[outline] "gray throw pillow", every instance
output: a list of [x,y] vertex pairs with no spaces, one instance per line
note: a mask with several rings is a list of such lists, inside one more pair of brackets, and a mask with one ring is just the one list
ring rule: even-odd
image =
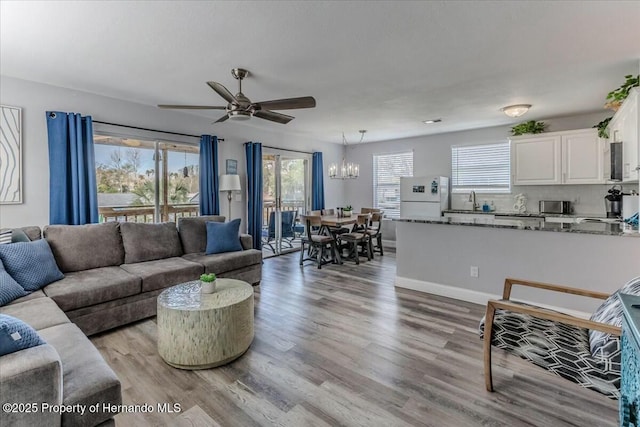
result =
[[15,243],[8,245],[0,245],[0,259],[3,263],[6,270],[11,276],[17,282],[28,292],[33,292],[47,285],[64,277],[63,273],[59,270],[52,252],[46,240],[42,239],[31,242]]

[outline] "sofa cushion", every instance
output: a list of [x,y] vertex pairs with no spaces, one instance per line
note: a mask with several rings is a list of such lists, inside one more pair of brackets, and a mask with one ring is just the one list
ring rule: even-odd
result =
[[248,250],[208,255],[201,253],[185,254],[183,258],[203,265],[205,268],[205,273],[213,273],[218,274],[243,268],[252,265],[262,263],[262,252],[254,249]]
[[42,238],[42,232],[39,226],[27,226],[25,227],[21,227],[20,230],[24,231],[24,232],[29,238],[32,241],[38,240]]
[[210,215],[208,216],[190,217],[178,218],[178,228],[181,242],[185,254],[196,253],[205,253],[207,242],[206,222],[225,222],[225,216]]
[[171,286],[181,283],[193,280],[197,280],[204,270],[203,265],[178,257],[174,257],[164,259],[131,264],[124,264],[120,267],[128,272],[141,278],[142,280],[142,292],[146,292]]
[[[19,303],[39,298],[46,298],[46,296],[42,290],[38,290],[31,293],[29,293],[25,296],[17,299],[6,305],[20,304]],[[2,311],[1,308],[0,311]]]
[[15,300],[28,294],[21,285],[16,282],[9,274],[4,268],[2,261],[0,259],[0,306],[3,306]]
[[78,410],[62,413],[62,426],[93,426],[101,423],[116,415],[112,413],[103,411],[103,404],[121,405],[121,388],[119,380],[113,371],[106,363],[96,348],[75,324],[70,323],[52,327],[39,331],[40,335],[55,348],[59,355],[62,363],[63,381],[63,405],[82,405],[88,408],[91,405],[98,404],[98,412],[85,411],[83,416]]
[[111,266],[118,266],[124,262],[124,250],[119,230],[119,224],[114,222],[99,224],[77,225],[52,225],[44,227],[44,237],[49,243],[60,268],[64,273]]
[[[631,280],[604,301],[598,309],[591,315],[590,320],[597,322],[610,324],[616,326],[622,326],[622,304],[619,295],[621,293],[635,295],[640,295],[640,276]],[[609,355],[619,351],[620,342],[618,337],[602,331],[590,330],[589,335],[590,348],[594,357],[609,357]]]
[[27,242],[31,241],[31,240],[27,234],[21,229],[14,229],[12,232],[11,238],[11,242],[14,243]]
[[152,224],[142,223],[121,223],[121,231],[125,252],[125,263],[129,264],[166,258],[182,256],[183,252],[175,223],[172,222]]
[[63,311],[68,311],[105,302],[139,293],[141,289],[141,279],[125,271],[119,267],[103,267],[89,270],[68,273],[64,279],[50,285],[44,289],[45,294],[54,300]]
[[4,314],[0,314],[0,357],[21,350],[41,345],[45,343],[35,330],[25,322],[12,316]]
[[65,323],[69,323],[70,321],[63,311],[59,308],[53,300],[49,298],[37,298],[37,299],[9,305],[0,308],[0,313],[9,315],[17,318],[27,323],[35,329],[39,330]]
[[242,251],[242,247],[239,235],[239,230],[241,219],[237,218],[227,223],[211,222],[206,222],[207,239],[206,254],[214,254],[228,252]]
[[37,290],[55,281],[62,279],[64,276],[58,267],[48,243],[44,240],[39,240],[31,242],[14,243],[7,245],[0,245],[0,257],[7,272],[28,292]]

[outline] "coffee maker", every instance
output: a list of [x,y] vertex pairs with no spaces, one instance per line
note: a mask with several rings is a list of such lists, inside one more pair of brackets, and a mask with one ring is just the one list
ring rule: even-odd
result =
[[622,197],[623,199],[622,189],[619,185],[615,185],[610,189],[609,188],[608,193],[605,197],[606,210],[606,214],[607,218],[620,218],[622,211]]

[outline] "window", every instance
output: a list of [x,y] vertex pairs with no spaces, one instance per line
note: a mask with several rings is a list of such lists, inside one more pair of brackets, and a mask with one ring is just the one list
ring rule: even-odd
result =
[[147,222],[162,221],[177,221],[178,217],[199,215],[199,149],[195,146],[133,138],[126,138],[95,134],[94,138],[95,146],[96,178],[98,190],[98,202],[100,222],[115,221]]
[[374,207],[383,210],[385,217],[392,218],[398,218],[400,215],[400,177],[413,176],[413,152],[404,152],[400,153],[377,155],[373,155],[373,173]]
[[451,184],[452,192],[468,192],[472,191],[490,193],[510,193],[510,142],[476,145],[452,146],[451,151],[452,166],[451,171]]

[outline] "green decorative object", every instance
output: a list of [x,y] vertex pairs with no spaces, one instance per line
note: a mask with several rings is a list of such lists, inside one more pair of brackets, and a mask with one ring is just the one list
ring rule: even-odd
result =
[[344,211],[352,211],[353,209],[351,205],[348,205],[344,207],[343,210]]
[[592,126],[593,128],[597,128],[598,130],[598,136],[601,138],[609,138],[609,134],[607,130],[607,127],[609,123],[613,117],[609,117],[601,121],[596,125]]
[[210,283],[210,282],[214,282],[216,279],[216,275],[213,273],[209,273],[211,274],[202,274],[200,277],[200,281]]
[[532,120],[527,122],[521,123],[511,128],[512,136],[518,136],[526,134],[536,134],[543,133],[547,125],[543,122],[539,122]]
[[618,88],[608,94],[606,100],[605,108],[609,109],[613,109],[615,111],[619,108],[622,103],[628,96],[632,88],[640,86],[640,75],[632,76],[634,75],[626,75],[625,77],[626,81]]

